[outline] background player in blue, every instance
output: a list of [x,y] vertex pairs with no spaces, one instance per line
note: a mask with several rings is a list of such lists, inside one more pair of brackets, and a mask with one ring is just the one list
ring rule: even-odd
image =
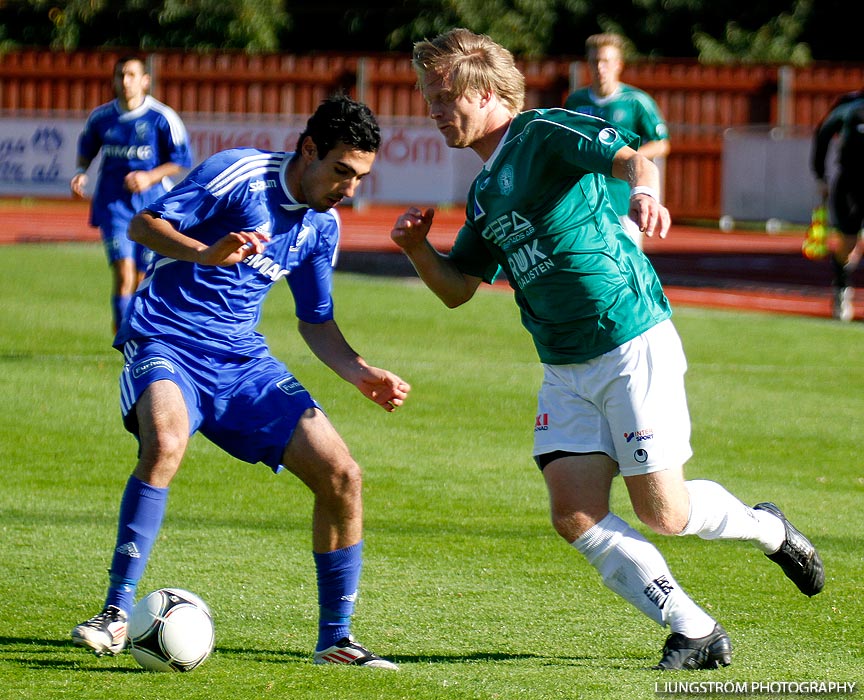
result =
[[132,294],[140,280],[152,255],[146,248],[127,239],[127,229],[134,214],[170,189],[171,178],[192,165],[187,133],[181,120],[173,110],[149,95],[150,78],[142,58],[135,56],[119,58],[115,65],[113,83],[116,99],[96,108],[88,117],[78,143],[77,170],[70,183],[72,193],[84,198],[88,179],[86,171],[101,149],[102,160],[91,206],[90,224],[99,228],[113,276],[112,309],[115,331],[119,327]]
[[177,472],[190,436],[198,431],[236,458],[293,472],[314,493],[313,550],[318,582],[320,613],[315,663],[343,663],[393,669],[396,665],[369,652],[351,638],[350,627],[362,561],[361,469],[317,403],[284,365],[272,357],[264,339],[255,329],[266,293],[284,278],[293,293],[300,334],[318,358],[388,412],[401,405],[411,387],[393,373],[368,365],[347,343],[334,319],[331,285],[340,225],[334,206],[352,194],[370,170],[381,142],[378,126],[369,108],[342,96],[324,101],[309,120],[294,154],[238,149],[216,154],[195,169],[173,190],[133,218],[129,236],[158,253],[114,342],[127,359],[121,378],[121,405],[126,427],[139,438],[139,459],[121,500],[118,531],[104,611],[74,628],[73,641],[100,654],[118,654],[125,645],[126,620],[164,514],[169,484]]
[[685,479],[683,466],[692,454],[684,378],[687,360],[671,319],[671,310],[653,267],[624,231],[608,201],[605,182],[610,175],[626,181],[630,189],[630,215],[645,234],[665,236],[670,224],[669,212],[657,201],[658,171],[652,163],[629,146],[638,137],[599,118],[562,109],[522,110],[526,86],[511,53],[487,37],[462,29],[455,29],[414,46],[413,63],[430,115],[450,148],[472,148],[484,164],[468,191],[465,220],[448,255],[442,255],[427,241],[435,210],[411,207],[397,221],[390,235],[408,256],[424,283],[451,309],[471,300],[481,283],[506,276],[544,368],[534,425],[534,457],[546,483],[554,529],[595,568],[605,585],[649,618],[670,629],[657,669],[707,669],[731,663],[731,643],[724,629],[681,588],[658,549],[609,508],[612,484],[620,473],[638,519],[659,534],[748,541],[765,553],[807,596],[819,593],[825,581],[821,560],[813,546],[771,502],[748,507],[717,482]]

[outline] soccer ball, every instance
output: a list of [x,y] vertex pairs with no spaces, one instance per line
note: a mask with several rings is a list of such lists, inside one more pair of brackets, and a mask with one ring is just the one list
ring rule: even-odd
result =
[[153,671],[189,671],[200,665],[212,652],[215,640],[215,630],[209,607],[201,598],[186,590],[175,588],[163,588],[148,594],[135,605],[128,623],[128,638],[131,654],[143,668]]

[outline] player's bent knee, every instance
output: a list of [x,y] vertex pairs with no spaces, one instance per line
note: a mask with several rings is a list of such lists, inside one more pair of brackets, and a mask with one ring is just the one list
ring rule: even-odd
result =
[[569,543],[573,542],[590,529],[601,518],[578,512],[567,512],[557,513],[553,511],[551,515],[551,521],[556,533]]
[[646,513],[637,511],[637,516],[642,523],[648,527],[654,532],[663,535],[678,535],[686,526],[688,518],[686,513],[683,515],[677,512],[669,512],[667,511]]
[[362,488],[362,474],[359,465],[350,458],[331,465],[329,472],[325,481],[325,487],[331,495],[341,500],[359,498]]

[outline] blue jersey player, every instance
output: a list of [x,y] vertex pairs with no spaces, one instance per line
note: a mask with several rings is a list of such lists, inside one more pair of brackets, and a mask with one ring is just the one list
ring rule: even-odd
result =
[[113,77],[116,99],[97,107],[88,117],[78,143],[77,170],[70,183],[73,194],[83,198],[88,179],[86,171],[101,150],[101,165],[91,205],[90,224],[99,228],[113,275],[112,308],[115,332],[119,326],[135,288],[140,281],[152,254],[144,247],[129,240],[126,232],[134,214],[157,199],[171,187],[171,178],[192,165],[186,128],[174,110],[148,95],[150,80],[142,58],[127,55],[116,62]]
[[169,484],[178,470],[190,436],[198,431],[237,459],[293,472],[314,494],[313,545],[320,611],[315,663],[343,663],[395,670],[393,663],[374,655],[354,640],[350,627],[362,561],[361,471],[345,444],[314,399],[287,368],[271,355],[263,337],[255,329],[266,293],[283,280],[292,290],[300,334],[318,358],[388,412],[402,404],[411,387],[391,372],[368,365],[347,343],[334,319],[331,288],[340,224],[333,207],[354,191],[371,168],[380,144],[380,129],[368,108],[343,96],[323,101],[300,136],[295,154],[241,148],[216,154],[197,167],[174,189],[133,218],[129,237],[157,252],[114,342],[127,359],[121,378],[121,404],[126,428],[139,438],[139,459],[122,497],[117,537],[103,611],[73,629],[73,641],[100,654],[116,654],[124,648],[127,617],[163,517]]

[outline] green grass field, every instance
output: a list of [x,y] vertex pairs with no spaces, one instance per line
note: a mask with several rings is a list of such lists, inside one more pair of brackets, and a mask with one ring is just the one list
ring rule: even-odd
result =
[[[337,317],[347,338],[369,361],[397,372],[414,385],[408,403],[393,415],[380,410],[318,363],[297,337],[288,288],[270,294],[262,327],[271,344],[325,407],[365,470],[366,560],[355,624],[358,639],[402,665],[399,673],[313,666],[316,611],[310,540],[311,497],[294,477],[235,461],[197,436],[174,483],[163,529],[139,594],[164,586],[186,587],[206,599],[215,613],[217,648],[207,663],[188,675],[143,672],[129,654],[99,659],[70,644],[69,630],[101,608],[121,491],[134,462],[136,445],[119,420],[117,379],[122,357],[109,346],[108,269],[97,245],[31,245],[0,249],[0,698],[151,700],[293,700],[654,698],[667,682],[864,682],[864,589],[862,585],[864,478],[860,454],[864,393],[864,326],[815,319],[679,308],[675,316],[690,362],[688,382],[695,454],[687,468],[690,478],[715,478],[748,503],[772,499],[820,546],[828,575],[824,593],[808,600],[757,549],[745,544],[647,535],[661,547],[680,583],[728,629],[734,644],[734,665],[719,671],[663,674],[646,669],[658,660],[666,632],[637,614],[602,586],[594,570],[554,534],[548,521],[545,489],[530,456],[535,394],[541,370],[509,294],[486,290],[465,307],[449,312],[417,282],[339,274],[336,281]],[[615,511],[634,522],[620,484],[616,484]]]

